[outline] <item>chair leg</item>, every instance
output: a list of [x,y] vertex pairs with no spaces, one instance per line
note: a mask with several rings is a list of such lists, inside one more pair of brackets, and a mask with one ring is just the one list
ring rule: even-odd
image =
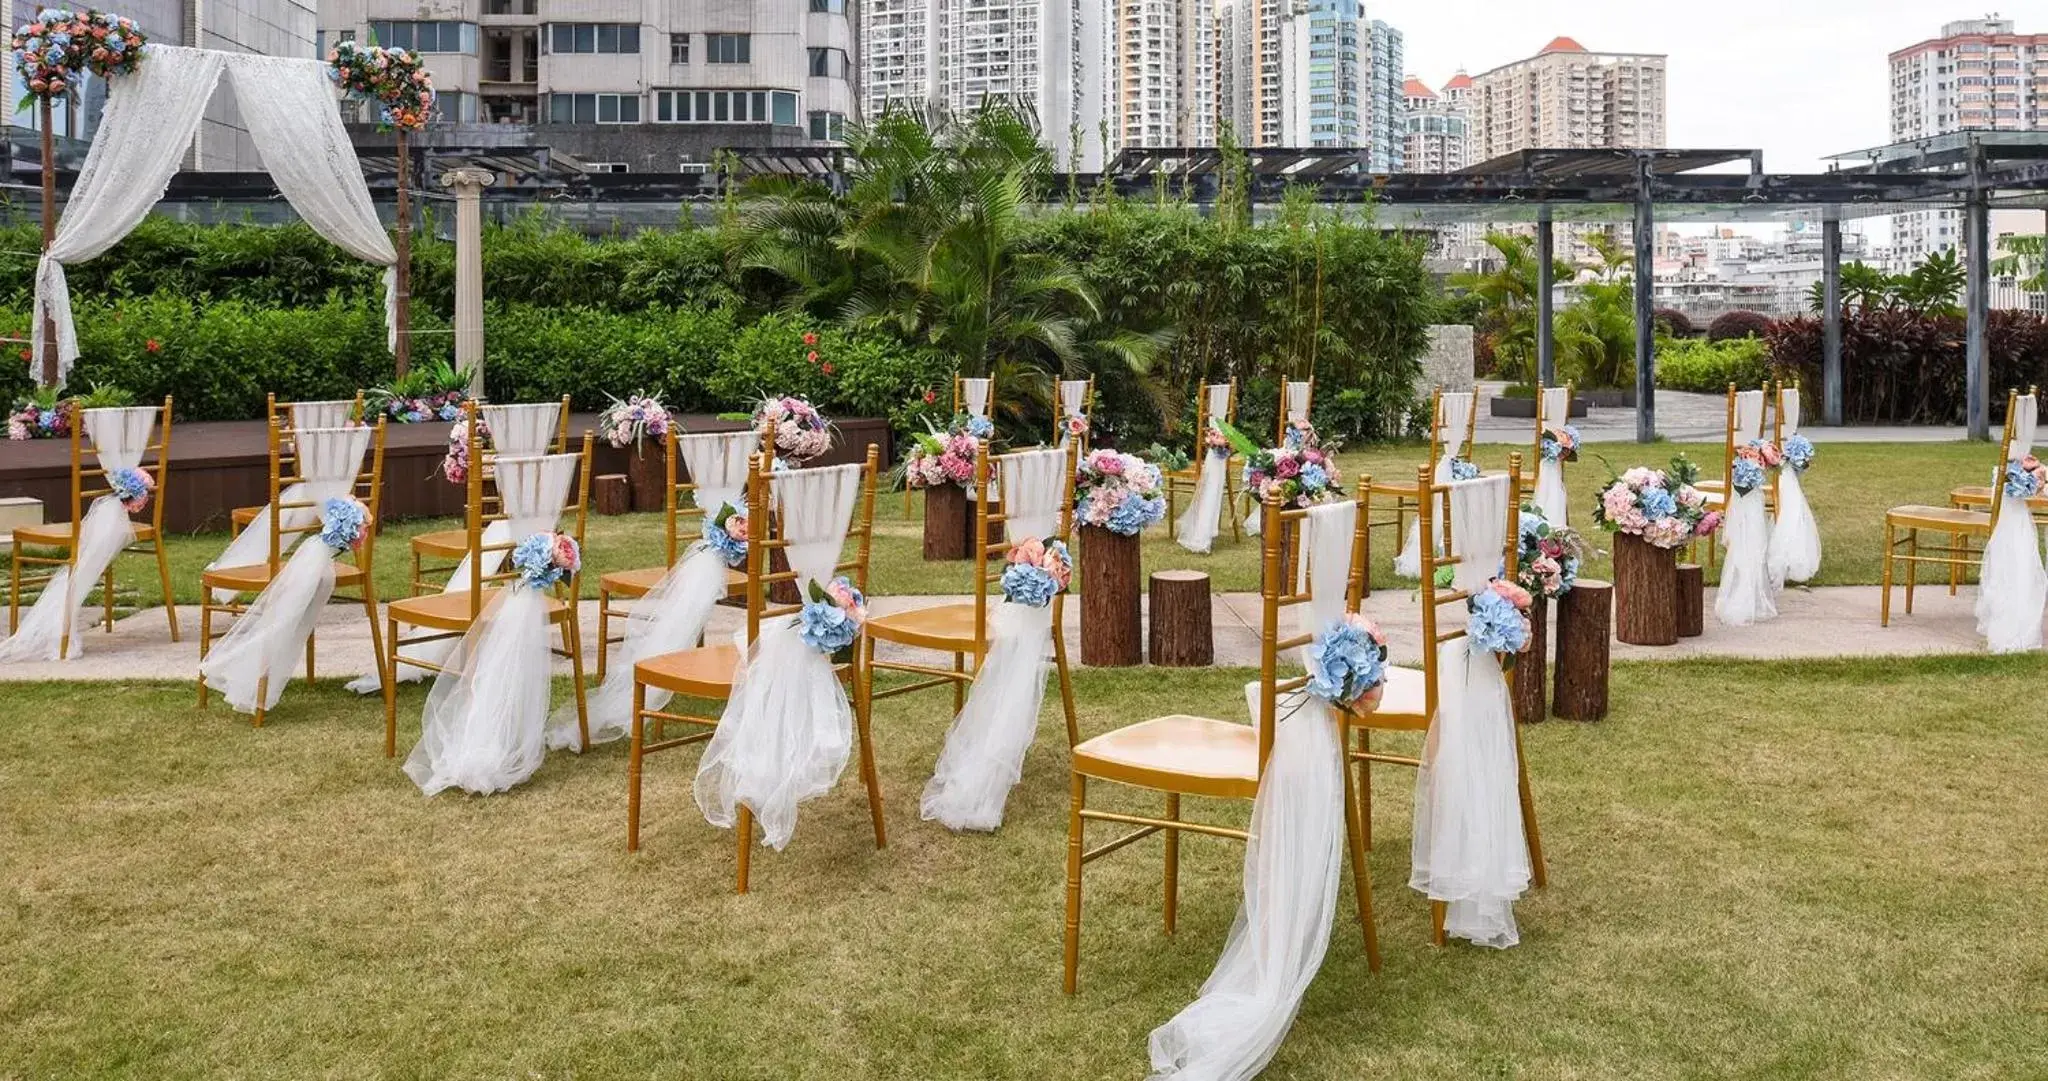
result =
[[[872,696],[864,691],[864,686],[872,674],[872,669],[857,661],[853,674],[855,694],[854,716],[860,753],[860,775],[867,798],[877,849],[886,848],[886,832],[878,774],[874,756],[871,720]],[[855,657],[871,657],[872,644],[870,640]]]
[[953,709],[956,717],[964,707],[965,697],[967,688],[965,654],[957,652],[953,654],[954,660],[953,669],[957,677],[952,681],[953,687]]
[[1904,611],[1908,616],[1913,613],[1915,591],[1917,583],[1918,545],[1916,528],[1909,528],[1907,532],[1906,581],[1904,596]]
[[1882,570],[1882,584],[1880,618],[1880,627],[1888,627],[1889,623],[1893,577],[1893,561],[1895,545],[1895,525],[1887,520],[1884,529],[1884,548]]
[[1447,902],[1433,900],[1431,904],[1432,924],[1432,943],[1440,947],[1445,945],[1447,941],[1445,926],[1447,907]]
[[162,598],[169,624],[170,639],[174,643],[178,642],[180,632],[176,605],[172,590],[172,584],[167,552],[163,539],[160,534],[156,542],[155,553],[162,591]]
[[[114,626],[114,609],[115,583],[114,566],[116,561],[110,561],[103,574],[102,589],[103,627],[106,632],[112,633]],[[175,630],[175,619],[173,619],[173,627]]]
[[[208,592],[202,585],[202,598],[200,616],[201,639],[199,645],[199,656],[202,666],[210,649],[211,635],[211,619],[212,607]],[[198,679],[198,706],[204,710],[208,704],[208,689],[203,672]]]
[[572,670],[572,688],[576,710],[579,735],[579,748],[587,750],[590,745],[590,737],[587,712],[587,695],[582,664],[580,627],[573,597],[565,617],[563,630],[566,650],[569,654]]
[[1238,501],[1236,487],[1235,472],[1229,468],[1226,458],[1225,477],[1227,515],[1230,519],[1233,542],[1242,542],[1242,532],[1241,519],[1237,512]]
[[1079,950],[1082,893],[1083,843],[1084,822],[1082,812],[1085,803],[1086,777],[1075,771],[1072,775],[1067,854],[1063,959],[1064,965],[1063,992],[1070,995],[1076,993]]
[[305,681],[309,687],[316,684],[316,649],[317,631],[308,635],[305,648]]
[[636,679],[634,686],[633,711],[630,738],[628,768],[628,815],[626,848],[628,852],[638,852],[642,794],[646,687]]
[[735,834],[737,841],[736,892],[742,894],[747,893],[749,888],[750,863],[753,823],[753,816],[750,808],[739,804]]
[[1056,673],[1058,678],[1062,707],[1070,749],[1080,742],[1076,704],[1063,629],[1056,624],[1053,635]]
[[1965,537],[1959,533],[1950,533],[1949,539],[1949,596],[1957,596],[1962,577],[1961,551],[1965,543]]
[[599,639],[596,649],[596,679],[601,685],[605,680],[608,670],[609,608],[611,598],[609,593],[601,584],[599,592],[598,625]]
[[9,629],[10,637],[18,631],[19,624],[20,590],[22,569],[19,544],[11,544],[10,549]]
[[1531,883],[1538,890],[1547,886],[1547,873],[1522,741],[1520,728],[1517,724],[1514,731],[1520,808],[1531,870]]
[[373,661],[381,685],[389,686],[391,673],[387,669],[377,610],[374,587],[366,574],[363,584],[363,601],[369,633],[371,638],[373,651]]
[[[1177,896],[1180,834],[1178,829],[1168,827],[1164,832],[1164,932],[1169,935],[1175,932],[1177,917]],[[1180,795],[1176,793],[1167,793],[1165,819],[1176,822],[1180,820]]]
[[1347,827],[1347,846],[1354,883],[1355,900],[1369,968],[1373,973],[1381,970],[1381,958],[1377,933],[1369,868],[1366,860],[1360,823],[1360,811],[1353,774],[1347,761],[1345,771],[1345,807]]
[[383,691],[385,710],[385,757],[390,758],[395,757],[396,725],[396,688],[400,651],[399,622],[394,618],[386,618],[388,652],[384,668]]
[[[1357,762],[1358,770],[1357,791],[1362,845],[1366,851],[1372,851],[1373,845],[1371,760],[1361,759]],[[1358,751],[1365,754],[1371,750],[1369,729],[1359,728],[1358,733]]]
[[255,707],[252,718],[252,727],[259,728],[263,726],[265,718],[269,677],[266,673],[259,677],[255,700]]

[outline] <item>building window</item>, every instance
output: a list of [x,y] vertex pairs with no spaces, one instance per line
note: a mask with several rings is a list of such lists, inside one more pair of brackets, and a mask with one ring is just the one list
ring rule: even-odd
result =
[[809,11],[813,13],[844,14],[845,10],[845,0],[809,0]]
[[536,15],[536,0],[484,0],[483,13],[487,15]]
[[419,22],[395,21],[373,21],[370,25],[376,44],[391,48],[400,48],[425,53],[459,53],[473,55],[477,54],[477,25],[472,23],[449,21]]
[[671,33],[669,37],[670,61],[671,65],[687,65],[690,61],[690,43],[691,35],[684,33]]
[[586,173],[603,173],[622,174],[630,171],[628,162],[585,162],[584,166]]
[[750,35],[741,33],[707,33],[707,62],[719,64],[750,64]]
[[814,111],[808,114],[810,138],[817,141],[840,140],[843,135],[844,115],[836,112]]
[[676,90],[655,90],[654,120],[659,123],[713,123],[794,125],[798,95],[792,91],[770,90]]
[[640,51],[639,44],[640,26],[631,24],[551,23],[548,39],[553,54],[636,54]]
[[809,74],[814,77],[833,77],[845,79],[848,75],[849,62],[845,50],[833,48],[809,48],[808,52],[809,64]]
[[640,122],[640,98],[637,94],[593,93],[568,94],[557,93],[549,95],[549,122],[556,124],[631,124]]

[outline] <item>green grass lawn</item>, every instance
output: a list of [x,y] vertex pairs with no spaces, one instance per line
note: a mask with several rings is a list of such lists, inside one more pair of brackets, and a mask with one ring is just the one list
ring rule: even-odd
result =
[[[532,782],[508,795],[425,799],[379,751],[378,708],[333,688],[293,688],[264,730],[222,710],[196,711],[189,684],[13,686],[0,754],[0,1078],[295,1078],[1085,1079],[1142,1077],[1147,1033],[1194,997],[1213,964],[1238,902],[1241,847],[1206,837],[1185,842],[1180,933],[1160,933],[1159,846],[1149,840],[1089,867],[1079,997],[1059,994],[1066,762],[1050,709],[1000,833],[956,837],[915,817],[947,716],[940,697],[889,700],[876,721],[892,843],[874,850],[856,777],[807,807],[788,851],[756,854],[753,894],[731,894],[732,837],[705,824],[688,797],[696,750],[650,761],[644,853],[623,852],[624,749],[552,757]],[[1410,774],[1391,768],[1380,777],[1373,870],[1387,964],[1367,972],[1346,887],[1330,952],[1269,1079],[2018,1079],[2048,1072],[2048,932],[2040,885],[2048,879],[2048,763],[2039,753],[2044,658],[1765,664],[1690,662],[1616,666],[1612,716],[1601,724],[1544,723],[1525,732],[1552,884],[1518,906],[1525,943],[1507,952],[1427,946],[1427,903],[1407,888]],[[1084,729],[1090,733],[1161,711],[1237,715],[1243,670],[1079,673]],[[407,691],[403,747],[415,733],[422,695]]]
[[[1823,443],[1806,487],[1823,536],[1824,562],[1815,584],[1876,584],[1881,578],[1882,513],[1890,506],[1916,502],[1943,504],[1951,486],[1979,481],[1996,452],[1984,444],[1960,443],[1922,444]],[[921,556],[922,497],[906,520],[900,493],[879,495],[871,592],[881,595],[961,593],[970,587],[966,563],[926,563]],[[1719,477],[1722,456],[1719,444],[1654,445],[1588,443],[1579,462],[1567,469],[1575,525],[1591,529],[1590,507],[1611,463],[1616,470],[1639,464],[1663,465],[1675,453],[1684,450],[1709,477]],[[1227,528],[1210,555],[1191,553],[1174,543],[1167,523],[1146,533],[1143,556],[1146,569],[1188,568],[1209,571],[1216,590],[1247,591],[1259,588],[1258,548],[1253,540],[1231,541]],[[599,572],[657,565],[663,558],[662,518],[659,513],[590,519],[586,546],[587,566]],[[426,530],[460,528],[459,520],[423,520],[396,523],[380,537],[376,571],[382,596],[403,596],[409,565],[405,538]],[[224,533],[171,538],[174,592],[181,603],[197,603],[199,571],[226,546]],[[1413,480],[1422,449],[1417,445],[1378,445],[1345,453],[1341,459],[1348,479],[1367,473],[1384,480]],[[144,604],[157,604],[161,595],[153,569],[134,559],[122,560],[121,580],[136,587]],[[1388,528],[1374,537],[1375,583],[1392,583],[1391,562],[1400,542]],[[1509,451],[1527,449],[1495,444],[1478,447],[1473,458],[1488,468],[1504,468]],[[1584,573],[1601,578],[1609,567],[1603,553]],[[1604,552],[1609,544],[1596,530],[1589,539]],[[586,574],[586,595],[595,596],[596,576]]]

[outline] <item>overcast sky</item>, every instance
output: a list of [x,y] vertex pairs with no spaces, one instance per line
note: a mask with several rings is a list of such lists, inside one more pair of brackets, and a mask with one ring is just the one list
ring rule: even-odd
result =
[[[1437,89],[1461,67],[1474,74],[1533,54],[1556,35],[1572,36],[1589,50],[1665,53],[1668,57],[1668,142],[1683,147],[1764,149],[1766,169],[1773,172],[1820,171],[1825,155],[1888,143],[1887,54],[1939,34],[1943,22],[1984,16],[1982,0],[1484,0],[1365,0],[1369,17],[1386,20],[1404,33],[1406,69]],[[2048,0],[2007,0],[2000,10],[2021,32],[2048,33]]]

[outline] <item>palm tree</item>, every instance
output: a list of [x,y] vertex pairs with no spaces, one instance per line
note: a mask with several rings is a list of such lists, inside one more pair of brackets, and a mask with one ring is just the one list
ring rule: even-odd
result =
[[2048,235],[2007,235],[2000,238],[1999,247],[2005,254],[1992,261],[1990,268],[1993,274],[2018,279],[2018,288],[2032,292],[2048,291],[2048,266],[2048,260],[2044,260],[2044,242],[2048,242]]

